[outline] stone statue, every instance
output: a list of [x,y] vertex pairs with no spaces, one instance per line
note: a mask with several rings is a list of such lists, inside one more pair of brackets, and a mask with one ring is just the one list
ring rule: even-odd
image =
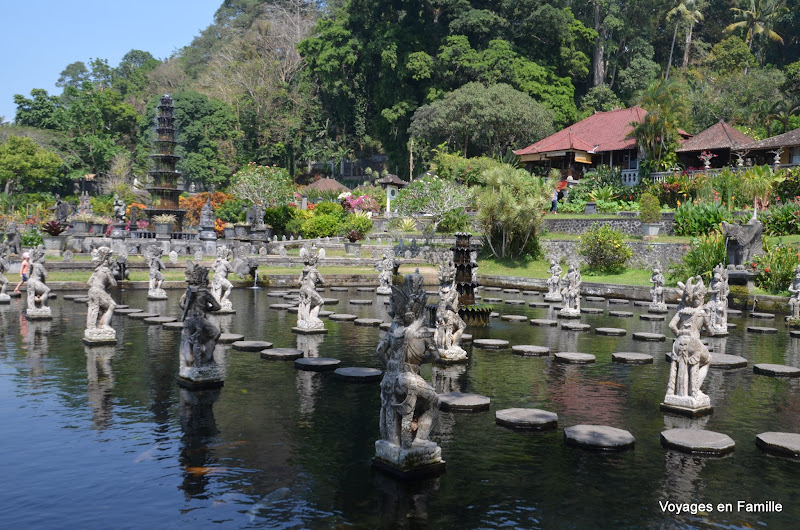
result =
[[558,302],[562,301],[561,286],[561,279],[562,269],[559,264],[552,260],[551,259],[550,266],[548,271],[550,275],[547,281],[548,293],[545,295],[544,300],[550,302]]
[[428,351],[437,352],[431,343],[430,335],[423,322],[427,298],[422,277],[418,271],[405,277],[401,288],[393,286],[389,314],[392,318],[392,324],[378,345],[376,354],[387,367],[381,384],[380,439],[375,443],[376,453],[374,465],[402,475],[409,472],[436,472],[444,467],[440,447],[428,438],[439,406],[439,400],[434,388],[418,373]]
[[6,259],[6,255],[8,250],[8,245],[4,242],[0,244],[0,304],[10,303],[10,297],[6,292],[9,281],[3,274],[9,270],[9,265]]
[[709,334],[717,336],[728,334],[727,325],[729,287],[728,282],[728,272],[721,263],[713,269],[711,282],[708,289],[711,299],[705,304],[705,308],[708,315],[711,326],[705,329]]
[[9,252],[18,256],[22,255],[21,235],[17,223],[13,222],[9,222],[6,226],[6,244],[7,242]]
[[164,249],[158,245],[152,245],[145,250],[145,257],[148,263],[150,273],[149,280],[149,288],[147,298],[151,300],[160,300],[167,299],[167,295],[162,286],[165,277],[161,271],[166,268],[161,258]]
[[246,223],[251,226],[251,228],[259,230],[265,228],[264,221],[264,209],[260,205],[253,203],[248,209],[246,213]]
[[213,228],[215,225],[215,216],[213,208],[209,196],[206,202],[203,206],[201,210],[200,219],[200,227],[209,227]]
[[84,335],[84,343],[88,345],[116,343],[116,334],[114,329],[110,324],[114,309],[117,305],[108,292],[108,289],[118,286],[110,268],[112,252],[109,247],[102,246],[92,251],[92,261],[95,265],[95,269],[87,282],[89,286],[88,296],[87,325]]
[[323,284],[324,280],[316,268],[318,256],[305,248],[300,248],[300,256],[304,259],[305,266],[299,279],[300,287],[297,327],[292,330],[303,333],[325,333],[324,323],[319,317],[319,312],[324,302],[322,298],[316,290],[317,284]]
[[561,291],[564,302],[564,306],[559,312],[559,316],[566,317],[576,317],[580,316],[580,289],[582,282],[582,278],[575,264],[570,264],[568,270],[563,279],[565,285]]
[[127,254],[122,254],[111,259],[110,268],[114,277],[116,281],[121,281],[129,279],[129,271],[127,267]]
[[389,258],[386,253],[383,253],[383,258],[376,263],[375,268],[379,273],[378,278],[380,285],[376,290],[376,294],[385,295],[391,294],[392,277],[394,264],[394,260]]
[[218,247],[216,260],[212,266],[213,276],[211,286],[211,292],[220,306],[219,313],[233,313],[232,304],[229,298],[233,285],[226,277],[234,270],[230,261],[231,253],[229,249],[223,245]]
[[667,308],[664,299],[664,291],[665,279],[659,268],[655,267],[652,272],[649,282],[653,284],[650,290],[650,293],[652,297],[652,302],[650,305],[650,309],[665,311]]
[[750,262],[753,257],[762,253],[762,240],[763,226],[761,222],[756,219],[751,219],[747,224],[743,225],[730,223],[723,221],[722,228],[726,241],[728,263],[738,269],[744,268],[744,265]]
[[92,213],[91,200],[88,191],[81,192],[80,198],[79,213]]
[[51,288],[45,284],[48,274],[44,265],[45,259],[45,252],[41,246],[35,248],[31,252],[31,269],[27,287],[27,315],[29,319],[47,319],[51,318],[52,314],[48,299]]
[[711,363],[711,355],[700,339],[700,332],[703,327],[710,329],[711,325],[705,308],[703,304],[706,290],[701,277],[697,276],[687,280],[686,284],[678,282],[678,291],[681,298],[678,310],[668,326],[676,336],[670,356],[671,365],[668,385],[662,408],[682,413],[695,414],[711,409],[709,397],[700,390]]
[[214,357],[215,347],[221,333],[219,328],[209,321],[206,313],[220,310],[220,305],[208,289],[208,279],[209,269],[191,261],[186,261],[186,276],[187,288],[180,300],[180,306],[183,310],[182,320],[184,324],[181,336],[180,352],[179,385],[193,387],[205,387],[222,386],[222,373]]
[[459,346],[461,337],[468,324],[459,316],[459,295],[455,283],[456,269],[452,261],[447,261],[440,266],[439,279],[440,283],[439,292],[440,300],[436,308],[436,330],[434,336],[434,342],[438,350],[441,360],[454,362],[467,360],[467,352]]
[[789,318],[793,324],[800,324],[800,264],[795,268],[794,279],[788,289],[791,294],[788,305],[791,312]]
[[56,194],[55,199],[55,205],[49,209],[54,211],[55,219],[58,223],[66,226],[68,224],[67,221],[71,209],[69,203],[65,201],[63,201],[59,194]]
[[126,206],[123,200],[116,194],[114,196],[113,209],[113,213],[115,222],[120,223],[124,223],[126,218]]

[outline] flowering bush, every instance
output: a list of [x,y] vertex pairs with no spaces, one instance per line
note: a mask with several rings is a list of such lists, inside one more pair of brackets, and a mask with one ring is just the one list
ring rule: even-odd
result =
[[753,258],[751,266],[756,275],[754,281],[755,285],[772,293],[784,293],[793,280],[795,267],[800,263],[800,253],[797,248],[786,245],[779,241],[775,245],[768,239],[764,239],[763,243],[764,253]]
[[579,253],[585,260],[589,269],[594,271],[615,273],[624,269],[625,262],[633,255],[631,247],[624,243],[624,235],[619,231],[613,229],[609,226],[595,223],[579,238]]
[[341,200],[341,205],[346,213],[363,212],[377,213],[380,211],[380,207],[372,197],[365,195],[356,196],[347,192]]
[[191,225],[195,225],[199,224],[202,209],[208,199],[210,198],[211,205],[215,212],[222,205],[228,201],[233,200],[234,196],[221,192],[215,192],[213,193],[203,192],[187,197],[179,196],[179,208],[186,210],[184,219],[186,224]]

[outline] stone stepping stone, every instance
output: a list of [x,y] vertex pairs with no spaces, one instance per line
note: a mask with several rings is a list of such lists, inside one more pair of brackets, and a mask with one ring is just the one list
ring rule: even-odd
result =
[[595,328],[595,333],[599,335],[612,336],[624,336],[627,334],[627,330],[621,328],[605,327]]
[[[340,300],[336,298],[322,298],[323,304],[326,305],[336,305],[340,303]],[[372,303],[371,300],[370,303]]]
[[630,318],[634,316],[634,312],[624,311],[610,310],[607,314],[611,317],[627,318]]
[[341,361],[337,359],[318,357],[312,358],[302,357],[304,358],[299,358],[294,361],[294,365],[296,369],[308,371],[327,371],[334,370],[337,368]]
[[604,309],[598,308],[582,307],[580,311],[583,314],[590,314],[595,315],[604,313]]
[[318,314],[319,317],[322,318],[328,317],[335,313],[332,311],[320,310]]
[[612,298],[607,300],[609,304],[626,305],[630,303],[630,301],[626,299]]
[[364,367],[343,367],[341,368],[337,368],[334,372],[334,376],[339,379],[350,382],[366,383],[375,382],[380,382],[384,373],[379,369]]
[[[380,330],[388,331],[390,328],[392,324],[391,322],[382,322],[379,326]],[[463,339],[463,334],[462,337]]]
[[79,297],[76,297],[72,299],[73,302],[80,303],[88,303],[89,299],[88,296],[83,296]]
[[509,340],[497,339],[474,339],[473,342],[473,346],[482,349],[499,349],[508,348],[509,344]]
[[651,355],[635,352],[618,352],[612,354],[612,362],[615,362],[625,364],[652,364],[654,359]]
[[465,334],[467,333],[463,334],[462,333],[461,340],[463,342],[472,342],[473,337],[472,336],[471,334]]
[[528,317],[523,315],[502,315],[501,318],[503,320],[513,322],[526,322],[528,319]]
[[297,299],[297,295],[292,294],[290,293],[286,293],[282,298],[286,300],[293,300]]
[[747,326],[746,330],[751,333],[768,334],[777,334],[778,329],[770,327],[752,326]]
[[489,318],[497,318],[501,315],[497,312],[491,312],[489,316],[491,317]]
[[571,364],[590,364],[595,362],[596,358],[594,355],[590,354],[570,352],[561,352],[553,354],[556,362]]
[[256,352],[267,349],[272,347],[272,343],[264,341],[252,341],[240,340],[232,343],[233,349],[241,351]]
[[564,428],[565,443],[568,445],[589,449],[605,451],[619,451],[634,447],[635,439],[627,430],[601,425],[578,425]]
[[561,330],[572,331],[576,331],[587,332],[591,330],[591,326],[589,324],[585,324],[577,322],[561,322]]
[[641,314],[640,316],[640,320],[647,321],[665,321],[666,319],[665,315],[655,314]]
[[503,299],[500,298],[486,297],[482,299],[484,300],[483,301],[487,303],[499,303],[503,302]]
[[148,324],[164,324],[178,321],[177,318],[173,317],[163,316],[158,316],[154,317],[144,318],[144,322]]
[[[65,300],[72,300],[76,298],[82,298],[86,296],[87,295],[79,294],[73,294],[69,295],[64,295],[63,298]],[[11,292],[7,293],[7,294],[11,295],[12,294]]]
[[356,291],[361,292],[374,292],[376,288],[377,287],[372,287],[362,286],[356,288]]
[[523,295],[530,296],[536,296],[540,294],[540,292],[539,291],[523,290],[522,293]]
[[166,322],[162,324],[162,328],[169,330],[179,331],[183,329],[185,323],[177,321],[172,321],[170,322]]
[[800,434],[795,433],[775,432],[760,433],[756,437],[756,445],[763,451],[781,456],[795,457],[800,457]]
[[127,309],[130,307],[127,305],[119,305],[115,306],[115,309]]
[[353,321],[356,326],[360,326],[375,327],[379,326],[379,325],[384,322],[380,319],[368,318],[360,318]]
[[558,322],[557,320],[547,319],[530,319],[530,324],[536,326],[555,326],[559,323]]
[[800,330],[793,330],[789,332],[791,338],[800,338]]
[[265,294],[269,297],[277,297],[281,298],[289,294],[287,291],[270,291]]
[[773,319],[775,318],[775,314],[771,313],[753,312],[749,314],[749,317],[755,319]]
[[534,357],[549,356],[551,350],[547,347],[534,345],[514,345],[511,349],[513,354],[519,355],[525,357]]
[[143,319],[149,318],[161,316],[155,313],[151,313],[140,311],[139,312],[129,313],[127,316],[134,319]]
[[737,324],[733,323],[726,323],[727,329],[735,329],[738,327]]
[[508,305],[525,305],[527,301],[523,300],[517,299],[514,299],[510,300],[505,300],[504,303]]
[[649,307],[649,305],[653,302],[649,301],[634,300],[633,303],[635,307]]
[[355,300],[351,300],[348,302],[352,305],[372,305],[374,301],[370,300],[354,299]]
[[728,309],[728,315],[731,316],[740,316],[744,313],[740,310],[736,309]]
[[755,364],[753,368],[755,374],[756,374],[774,377],[800,377],[800,369],[798,368],[785,365],[773,364]]
[[287,304],[280,303],[276,304],[273,304],[269,305],[270,310],[271,309],[278,310],[287,310],[292,307],[294,307],[293,304]]
[[440,403],[440,409],[446,411],[458,411],[471,412],[488,410],[490,405],[490,398],[477,394],[453,392],[438,395]]
[[747,360],[740,356],[718,353],[714,353],[712,357],[710,366],[713,368],[732,369],[746,367],[747,365]]
[[332,292],[345,292],[349,290],[349,288],[347,287],[334,286],[336,287],[331,287],[328,289]]
[[303,350],[292,348],[276,348],[274,349],[266,349],[260,352],[260,356],[262,359],[273,360],[294,360],[303,357],[304,353]]
[[356,315],[344,313],[334,313],[328,317],[329,320],[338,321],[353,321],[359,317]]
[[584,299],[588,302],[604,302],[607,300],[603,297],[595,296],[586,296]]
[[220,343],[231,343],[243,340],[244,336],[240,334],[228,333],[222,333],[219,338],[217,342]]
[[508,289],[503,289],[504,294],[505,293],[512,294],[520,293],[520,291],[519,289],[511,288],[506,288]]
[[558,421],[558,417],[556,413],[534,408],[510,408],[496,411],[496,424],[513,429],[536,430],[542,430],[556,428]]
[[498,292],[502,291],[502,289],[498,287],[485,287],[482,289],[486,292]]
[[670,311],[669,310],[664,308],[655,308],[649,307],[647,311],[651,314],[662,315],[666,314]]
[[530,302],[528,305],[533,308],[548,309],[550,306],[550,304],[542,302]]
[[677,428],[668,430],[661,432],[660,437],[662,445],[671,449],[692,454],[707,455],[723,455],[732,452],[735,446],[735,442],[727,435],[720,433],[706,430]]
[[632,335],[633,339],[638,341],[653,342],[663,342],[666,340],[666,336],[662,334],[645,332],[637,332]]
[[136,308],[120,308],[118,307],[114,309],[114,314],[121,314],[123,315],[135,313],[139,313],[143,312],[143,310]]

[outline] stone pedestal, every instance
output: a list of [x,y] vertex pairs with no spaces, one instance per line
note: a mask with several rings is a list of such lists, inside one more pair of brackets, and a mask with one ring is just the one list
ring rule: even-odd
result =
[[163,289],[157,288],[156,289],[152,289],[148,291],[147,298],[149,300],[167,300],[167,294]]
[[389,295],[393,292],[392,291],[390,286],[379,286],[376,290],[376,294],[383,295]]
[[694,417],[707,415],[713,413],[713,408],[710,403],[710,397],[700,391],[696,397],[688,396],[666,395],[660,406],[662,411],[669,412],[685,416]]
[[416,444],[407,450],[400,446],[384,440],[379,440],[375,442],[376,455],[372,462],[375,467],[403,479],[411,479],[437,476],[445,473],[446,463],[441,457],[441,448],[434,442],[426,441]]
[[544,296],[544,300],[548,302],[560,302],[564,299],[560,293],[549,293]]
[[444,364],[457,363],[463,363],[468,362],[467,352],[459,346],[454,346],[446,350],[439,350],[439,354],[440,356],[437,362]]
[[26,313],[28,320],[48,320],[52,319],[52,312],[50,306],[45,306],[38,308],[27,308]]
[[116,331],[112,328],[101,329],[86,329],[82,341],[87,346],[104,346],[116,344]]
[[0,304],[9,304],[10,302],[11,297],[7,294],[3,293],[4,294],[0,294]]
[[176,380],[179,386],[192,390],[197,390],[217,388],[224,386],[224,377],[221,370],[218,366],[206,366],[202,367],[186,367],[182,368]]
[[324,328],[295,326],[291,328],[293,333],[302,334],[327,334],[328,330]]
[[219,314],[234,314],[235,310],[232,308],[232,304],[230,300],[224,300],[224,301],[220,303],[221,308],[217,311],[214,313]]

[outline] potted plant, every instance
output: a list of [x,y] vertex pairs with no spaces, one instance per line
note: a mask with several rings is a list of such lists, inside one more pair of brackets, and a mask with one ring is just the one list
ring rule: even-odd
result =
[[177,220],[176,216],[172,214],[161,214],[151,217],[154,224],[155,234],[170,234],[172,230],[174,224]]
[[68,220],[73,229],[74,233],[88,233],[90,226],[94,219],[94,215],[87,213],[80,213],[73,216]]
[[110,219],[102,216],[97,215],[93,215],[91,221],[90,233],[96,236],[100,237],[105,236],[106,228],[110,222]]
[[361,246],[360,240],[363,239],[364,235],[362,232],[354,229],[355,230],[351,230],[345,234],[345,240],[344,245],[346,254],[353,255]]
[[223,225],[223,229],[224,237],[227,239],[233,239],[236,235],[234,224],[229,222],[225,222]]
[[245,222],[238,222],[234,224],[235,235],[238,237],[246,237],[249,235],[250,227],[251,225]]
[[649,193],[643,193],[639,200],[640,216],[640,220],[642,228],[643,237],[648,238],[652,238],[658,235],[661,224],[661,206],[657,198],[653,195]]
[[42,236],[44,246],[46,250],[51,250],[60,251],[64,249],[65,237],[61,235],[68,228],[63,224],[54,220],[42,224],[41,228],[46,235]]

